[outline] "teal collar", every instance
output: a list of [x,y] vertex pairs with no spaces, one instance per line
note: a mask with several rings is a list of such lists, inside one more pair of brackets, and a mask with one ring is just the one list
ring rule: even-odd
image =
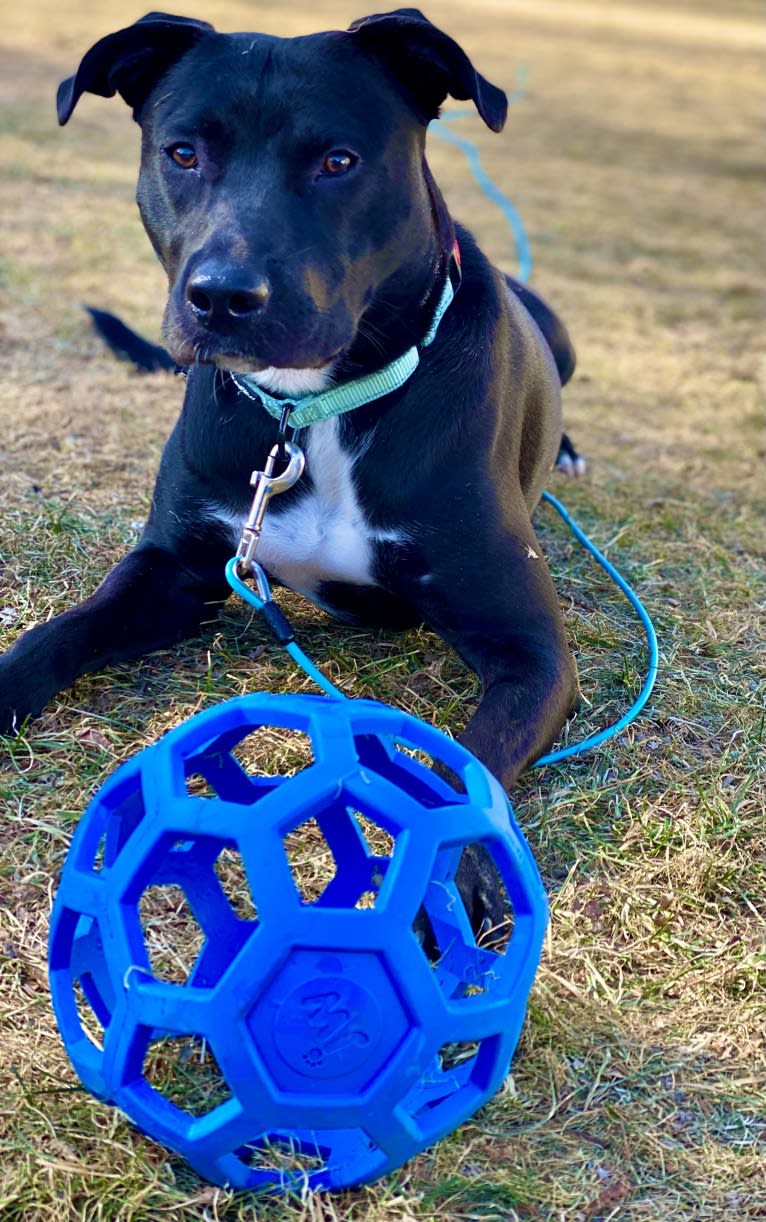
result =
[[233,380],[242,393],[255,400],[259,400],[270,415],[281,422],[289,408],[289,426],[296,430],[306,426],[347,412],[374,401],[400,388],[411,376],[419,364],[421,348],[429,346],[435,338],[440,323],[460,284],[460,251],[455,241],[444,287],[432,321],[427,333],[419,345],[414,345],[398,358],[380,370],[338,386],[331,386],[327,390],[294,398],[272,396],[259,387],[251,374],[231,374]]

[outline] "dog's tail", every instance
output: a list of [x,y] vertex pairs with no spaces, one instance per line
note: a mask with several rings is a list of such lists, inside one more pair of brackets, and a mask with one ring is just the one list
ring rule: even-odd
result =
[[86,305],[85,307],[91,318],[96,331],[113,353],[121,359],[129,361],[140,372],[146,373],[161,370],[178,370],[176,363],[164,348],[145,339],[125,325],[121,320],[111,313]]

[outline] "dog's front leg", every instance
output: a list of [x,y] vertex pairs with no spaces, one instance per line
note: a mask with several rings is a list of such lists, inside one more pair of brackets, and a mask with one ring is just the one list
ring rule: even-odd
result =
[[477,673],[483,685],[479,704],[459,739],[510,789],[521,772],[549,748],[575,703],[577,692],[576,673],[566,645],[560,641],[511,638],[493,639],[470,634],[451,642],[464,659]]
[[[536,544],[513,541],[512,554],[501,553],[501,563],[481,563],[481,549],[469,560],[465,556],[460,573],[453,571],[451,583],[431,591],[430,623],[479,676],[482,686],[481,701],[459,738],[509,789],[521,772],[551,745],[577,697],[576,672],[551,578]],[[469,847],[462,857],[456,879],[476,935],[491,940],[493,930],[502,930],[508,917],[507,898],[490,855],[480,843]]]
[[38,714],[47,702],[82,675],[172,644],[195,633],[203,621],[212,618],[228,591],[225,581],[201,570],[166,548],[143,541],[114,568],[97,590],[80,605],[26,632],[0,661],[0,732],[9,732],[19,727],[27,716]]
[[547,750],[564,723],[577,695],[577,678],[555,589],[529,520],[517,524],[518,533],[501,535],[491,523],[477,530],[475,538],[460,541],[450,552],[445,545],[438,556],[422,556],[425,573],[420,577],[418,608],[426,622],[438,632],[477,674],[483,687],[479,704],[460,739],[509,789],[524,769]]
[[[439,625],[439,630],[481,678],[483,690],[479,705],[459,738],[507,787],[511,786],[521,771],[551,745],[574,701],[577,689],[574,665],[567,648],[557,606],[550,618],[540,619],[536,631],[514,630],[511,614],[505,633],[487,621],[483,632]],[[463,852],[456,879],[475,933],[489,946],[494,933],[504,930],[509,914],[508,899],[491,856],[482,844],[471,845]]]

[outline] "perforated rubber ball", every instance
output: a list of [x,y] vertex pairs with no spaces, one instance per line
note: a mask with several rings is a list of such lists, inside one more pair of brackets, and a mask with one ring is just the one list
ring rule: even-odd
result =
[[[439,731],[395,709],[370,701],[258,694],[229,701],[197,715],[119,768],[96,795],[77,827],[52,914],[49,960],[53,1004],[68,1056],[87,1089],[120,1107],[140,1130],[184,1156],[201,1175],[218,1184],[241,1188],[341,1188],[378,1178],[467,1120],[501,1085],[518,1039],[546,928],[547,908],[538,870],[499,784],[472,755]],[[483,847],[509,912],[504,926],[475,935],[456,881],[462,854]]]

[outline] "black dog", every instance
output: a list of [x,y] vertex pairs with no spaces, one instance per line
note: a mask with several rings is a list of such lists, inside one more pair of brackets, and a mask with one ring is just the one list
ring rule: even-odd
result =
[[25,634],[0,661],[0,730],[10,730],[86,672],[171,645],[212,619],[229,592],[224,575],[250,504],[249,478],[276,442],[278,425],[258,391],[278,401],[345,386],[353,396],[375,371],[395,372],[400,384],[347,412],[300,429],[296,437],[308,460],[303,479],[269,505],[258,558],[273,579],[299,591],[346,622],[399,628],[426,621],[480,675],[484,693],[462,739],[507,786],[553,741],[576,697],[576,675],[553,585],[530,521],[561,440],[560,387],[575,365],[564,326],[538,297],[492,268],[468,232],[453,223],[424,159],[425,132],[447,94],[472,101],[491,130],[501,130],[508,109],[504,94],[479,75],[459,46],[412,8],[359,20],[348,30],[287,39],[251,34],[221,35],[204,22],[154,13],[96,43],[58,93],[59,120],[66,124],[83,92],[123,96],[143,130],[138,202],[143,222],[170,281],[164,338],[175,361],[191,368],[183,411],[164,452],[148,523],[137,546],[84,603]]

